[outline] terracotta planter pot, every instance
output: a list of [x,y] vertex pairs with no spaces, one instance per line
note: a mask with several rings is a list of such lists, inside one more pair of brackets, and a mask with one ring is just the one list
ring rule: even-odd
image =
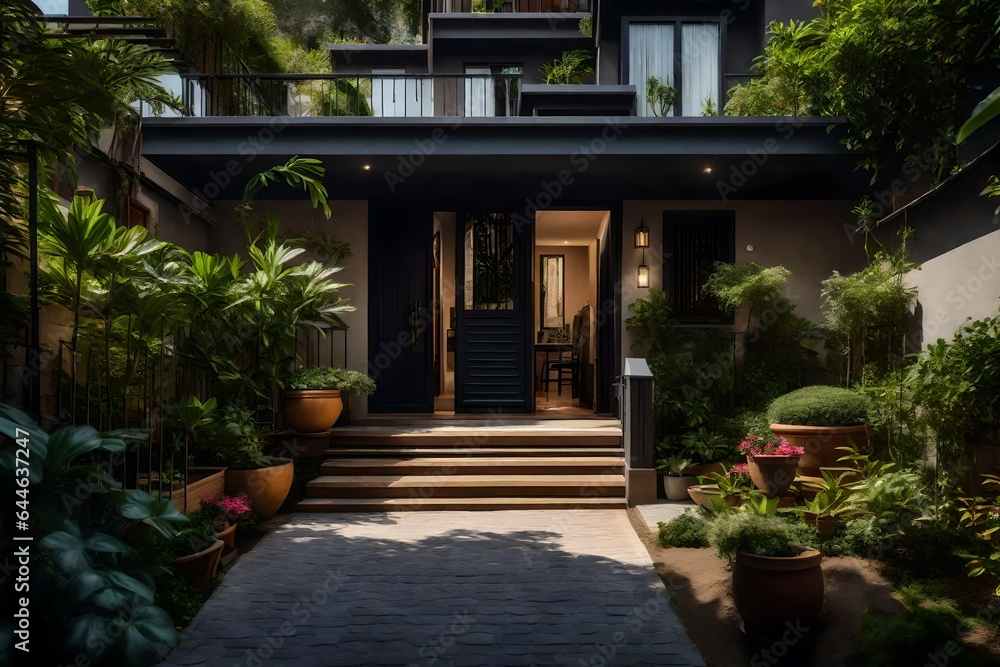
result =
[[734,600],[748,634],[769,639],[778,637],[787,630],[786,623],[800,621],[804,627],[813,629],[819,617],[824,597],[824,586],[820,552],[808,549],[793,557],[767,557],[738,552],[733,568],[733,592]]
[[273,517],[288,495],[292,483],[294,468],[291,459],[274,458],[270,467],[257,469],[241,470],[230,468],[226,470],[225,489],[227,495],[234,496],[244,494],[248,496],[252,509],[261,521]]
[[211,590],[212,578],[216,575],[219,563],[221,559],[224,542],[217,539],[212,545],[203,550],[191,555],[180,557],[174,561],[175,568],[186,576],[197,589],[204,595],[208,595]]
[[[721,490],[715,485],[699,485],[695,484],[687,488],[687,493],[692,500],[699,505],[708,509],[713,507],[711,499],[712,496],[721,496]],[[735,507],[738,503],[738,498],[734,496],[726,499],[727,504]]]
[[829,515],[817,515],[812,512],[804,512],[804,519],[807,524],[815,527],[820,535],[828,536],[834,534],[838,527],[838,521],[836,517]]
[[171,491],[171,499],[179,512],[184,512],[198,508],[201,500],[207,497],[220,498],[224,495],[224,483],[225,467],[188,467],[188,485]]
[[286,425],[293,430],[303,433],[318,433],[327,431],[334,425],[340,416],[343,409],[343,403],[340,390],[330,389],[305,389],[303,390],[286,390],[283,394],[283,414]]
[[759,491],[769,498],[785,495],[793,482],[798,468],[799,456],[780,456],[758,455],[751,459],[748,455],[747,462],[751,479]]
[[786,438],[790,445],[803,447],[805,451],[799,460],[799,467],[803,475],[820,477],[820,468],[829,467],[842,467],[844,463],[837,461],[847,453],[837,448],[851,446],[867,446],[870,440],[870,428],[866,425],[825,427],[771,424],[770,429],[775,435]]
[[681,501],[689,499],[688,488],[698,483],[696,477],[684,476],[680,477],[670,476],[663,476],[663,486],[667,499],[673,501]]
[[230,549],[235,548],[235,535],[238,525],[234,523],[215,533],[216,539],[223,541],[226,547]]

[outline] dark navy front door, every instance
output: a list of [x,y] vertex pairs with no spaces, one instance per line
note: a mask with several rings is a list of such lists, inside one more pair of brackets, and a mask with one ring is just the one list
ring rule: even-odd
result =
[[533,314],[532,285],[534,224],[519,216],[494,212],[461,212],[456,215],[456,342],[455,409],[459,412],[507,411],[514,412],[532,412],[534,407],[531,331]]

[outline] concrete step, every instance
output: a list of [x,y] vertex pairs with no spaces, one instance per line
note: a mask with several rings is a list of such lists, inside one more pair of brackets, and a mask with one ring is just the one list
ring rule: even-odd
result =
[[625,483],[623,474],[569,475],[466,474],[456,475],[325,475],[310,481],[307,486],[307,496],[314,498],[444,498],[565,497],[624,497]]
[[585,457],[620,457],[624,454],[621,446],[596,447],[551,447],[547,445],[531,447],[403,447],[394,445],[357,447],[353,446],[326,449],[323,453],[329,457],[346,458],[405,457],[409,456],[479,457],[509,456],[516,457],[558,457],[562,456]]
[[394,432],[388,429],[352,432],[345,428],[330,436],[330,447],[335,449],[341,447],[516,447],[533,446],[543,443],[551,447],[621,447],[621,433],[610,433],[603,431],[584,433],[569,431],[540,431],[536,432],[511,430],[508,434],[501,431],[467,429]]
[[322,475],[385,475],[391,473],[405,475],[432,474],[436,475],[475,474],[482,475],[515,474],[525,475],[538,474],[581,475],[596,474],[624,474],[624,459],[620,456],[568,456],[550,457],[474,456],[458,457],[436,456],[412,456],[395,458],[342,458],[327,460],[321,467]]
[[559,509],[626,509],[627,505],[624,498],[601,497],[505,497],[449,498],[433,497],[431,498],[308,498],[300,502],[296,507],[296,511],[321,513],[326,512],[375,512],[398,511],[471,511]]

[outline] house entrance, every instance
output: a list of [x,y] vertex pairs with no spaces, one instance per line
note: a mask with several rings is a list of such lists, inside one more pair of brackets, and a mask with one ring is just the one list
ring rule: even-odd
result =
[[[433,413],[442,416],[466,413],[528,413],[548,417],[585,417],[608,410],[609,387],[602,387],[614,366],[613,316],[600,316],[614,285],[609,210],[553,210],[538,212],[532,220],[498,209],[439,211],[414,205],[373,204],[370,210],[370,348],[373,365],[390,351],[395,355],[386,368],[378,371],[379,388],[369,405],[372,413]],[[409,342],[398,344],[401,335]]]

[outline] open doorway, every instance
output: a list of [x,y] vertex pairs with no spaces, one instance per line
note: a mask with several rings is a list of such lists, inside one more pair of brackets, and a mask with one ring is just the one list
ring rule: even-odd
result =
[[[520,367],[518,383],[524,382],[528,396],[534,396],[534,414],[547,417],[589,417],[598,411],[599,340],[598,309],[604,298],[601,293],[602,254],[608,254],[610,212],[606,210],[538,211],[521,255],[511,267],[519,277],[515,282],[526,286],[523,302],[518,296],[507,303],[525,311],[518,319],[528,324],[518,336],[517,348],[524,351],[523,361],[510,362],[521,357],[499,348],[507,340],[500,334],[516,328],[497,321],[513,311],[499,307],[483,310],[471,307],[467,301],[479,293],[470,291],[470,268],[478,254],[467,256],[470,231],[483,215],[459,211],[434,211],[431,235],[432,335],[434,391],[434,413],[445,416],[473,410],[461,383],[480,382],[499,392],[502,379]],[[488,368],[470,368],[469,350],[475,350],[475,362],[489,362]],[[479,331],[490,334],[485,342],[476,339]],[[490,413],[502,413],[508,409],[491,408]]]
[[550,416],[592,415],[596,410],[596,374],[598,343],[597,312],[600,301],[598,292],[601,239],[605,237],[610,219],[610,211],[575,210],[537,212],[535,224],[534,277],[535,327],[534,348],[535,414]]

